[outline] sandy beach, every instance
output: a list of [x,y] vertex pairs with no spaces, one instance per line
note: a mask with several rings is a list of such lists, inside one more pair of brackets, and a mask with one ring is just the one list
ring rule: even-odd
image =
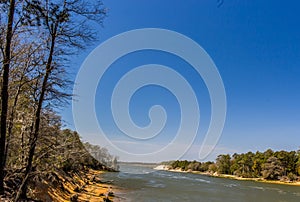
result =
[[193,171],[189,170],[185,171],[180,169],[172,169],[167,165],[160,165],[156,167],[153,169],[158,170],[163,170],[173,172],[191,173],[208,176],[213,177],[225,178],[237,180],[255,181],[258,182],[267,183],[278,184],[296,186],[300,186],[300,181],[293,182],[289,182],[277,180],[268,180],[261,178],[245,178],[233,175],[223,174],[213,173],[207,172]]

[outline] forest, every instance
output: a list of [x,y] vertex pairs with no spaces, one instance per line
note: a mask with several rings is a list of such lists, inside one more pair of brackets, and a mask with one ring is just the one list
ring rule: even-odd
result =
[[165,162],[162,164],[167,164],[173,169],[179,169],[185,171],[197,171],[202,172],[223,174],[234,175],[239,177],[248,178],[263,178],[267,180],[279,180],[287,182],[297,181],[300,180],[300,150],[296,151],[274,151],[269,149],[264,152],[260,152],[258,151],[254,153],[252,152],[243,153],[239,154],[235,153],[233,155],[225,154],[218,155],[215,162],[210,161],[206,162],[189,161],[185,160],[181,161],[180,160],[169,162]]
[[0,69],[1,75],[0,80],[1,100],[0,137],[0,200],[19,201],[38,198],[35,194],[37,188],[59,184],[61,180],[60,175],[73,176],[69,173],[75,173],[90,168],[105,170],[117,170],[116,158],[110,155],[106,149],[87,143],[81,143],[79,134],[65,128],[65,124],[58,113],[67,105],[72,98],[71,89],[73,85],[69,75],[72,67],[72,59],[81,51],[94,42],[97,37],[97,27],[101,26],[106,15],[107,11],[101,1],[69,0],[59,0],[55,1],[43,0],[0,0]]

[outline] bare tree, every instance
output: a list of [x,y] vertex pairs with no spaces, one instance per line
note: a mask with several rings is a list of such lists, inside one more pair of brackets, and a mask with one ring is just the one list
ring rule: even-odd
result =
[[[26,1],[27,5],[25,14],[27,18],[24,22],[38,27],[43,30],[46,46],[48,50],[45,62],[45,68],[43,74],[42,82],[36,108],[34,122],[29,142],[30,144],[24,178],[19,190],[15,199],[17,202],[20,198],[25,199],[27,190],[28,179],[32,170],[32,165],[40,130],[41,115],[45,99],[47,94],[52,93],[56,94],[59,92],[52,89],[50,79],[55,69],[61,66],[57,59],[65,59],[61,56],[67,56],[71,53],[74,53],[74,48],[83,48],[94,39],[95,34],[89,26],[89,20],[92,20],[101,23],[105,15],[105,9],[102,8],[102,1],[93,1],[93,2],[81,0],[42,1],[34,0],[36,1]],[[59,82],[53,82],[57,84]]]
[[[30,100],[28,92],[30,92],[29,87],[32,83],[39,75],[35,75],[35,70],[39,64],[42,59],[41,54],[42,48],[31,40],[30,43],[24,42],[23,35],[19,36],[18,34],[15,34],[13,39],[14,41],[13,47],[12,56],[11,70],[9,91],[10,93],[9,108],[7,132],[7,140],[5,150],[5,158],[4,162],[6,162],[8,152],[10,145],[10,141],[13,135],[13,130],[16,116],[18,116],[18,109],[22,114],[26,111],[24,107],[29,108],[30,104]],[[27,98],[26,104],[21,103],[21,108],[17,106],[19,106],[19,99],[21,96],[23,103]],[[25,99],[26,95],[28,97]],[[27,93],[24,92],[27,91]]]
[[0,194],[4,194],[4,181],[5,157],[6,134],[7,130],[7,123],[8,101],[8,96],[9,72],[10,68],[11,52],[11,47],[13,32],[13,27],[15,8],[15,0],[10,0],[9,6],[8,17],[6,33],[6,37],[4,50],[3,63],[2,89],[1,90],[1,110],[0,131],[0,136],[1,134],[0,141]]

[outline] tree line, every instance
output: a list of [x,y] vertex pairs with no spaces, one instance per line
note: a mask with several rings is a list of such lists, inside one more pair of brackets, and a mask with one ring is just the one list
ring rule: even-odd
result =
[[235,153],[232,155],[226,154],[222,154],[217,157],[215,161],[202,162],[182,160],[173,161],[168,163],[172,169],[180,169],[186,171],[196,171],[213,173],[233,175],[246,178],[263,178],[269,180],[295,181],[300,179],[300,150],[296,151],[274,151],[269,149],[264,152],[260,152],[258,151],[254,153],[252,152],[243,153],[239,154]]
[[[31,192],[32,181],[40,180],[56,169],[62,169],[66,171],[85,165],[102,167],[87,152],[81,144],[77,133],[69,130],[63,130],[63,123],[57,111],[68,103],[72,96],[70,92],[72,84],[67,73],[71,67],[70,60],[77,53],[88,46],[96,39],[97,33],[96,27],[102,24],[107,11],[100,0],[87,1],[83,0],[0,0],[0,89],[1,93],[0,98],[1,105],[0,112],[0,195],[13,195],[15,201],[26,199]],[[103,151],[99,148],[91,148],[96,152],[107,155],[107,151]],[[112,156],[106,156],[106,163]]]

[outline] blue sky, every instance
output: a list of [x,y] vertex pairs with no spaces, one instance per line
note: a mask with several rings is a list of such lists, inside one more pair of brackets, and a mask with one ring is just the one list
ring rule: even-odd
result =
[[[172,30],[183,34],[192,39],[205,49],[216,65],[222,78],[226,90],[227,102],[227,114],[225,126],[222,135],[216,148],[207,159],[214,159],[217,154],[271,149],[278,150],[298,150],[300,145],[300,47],[300,15],[299,11],[300,3],[296,1],[266,1],[254,0],[250,1],[226,0],[218,8],[218,1],[211,0],[201,1],[196,0],[182,1],[178,0],[152,1],[141,0],[113,1],[104,0],[104,4],[109,8],[109,13],[104,23],[104,27],[99,29],[99,40],[76,58],[72,72],[75,76],[83,61],[93,49],[106,40],[120,33],[134,29],[147,28],[160,28]],[[195,91],[200,104],[201,118],[199,133],[193,145],[183,158],[197,159],[200,146],[209,123],[210,117],[210,102],[208,92],[201,78],[183,61],[170,54],[157,51],[142,51],[127,55],[114,63],[101,80],[98,87],[95,100],[98,120],[104,131],[109,133],[109,138],[113,138],[121,134],[114,123],[110,110],[110,98],[114,85],[125,73],[134,67],[145,64],[152,63],[167,65],[180,73],[188,80]],[[135,93],[130,104],[130,113],[136,124],[142,127],[149,125],[148,111],[151,106],[158,104],[164,106],[168,116],[166,127],[160,136],[150,141],[151,144],[167,144],[178,127],[180,120],[180,110],[174,95],[166,89],[158,86],[147,86]],[[75,129],[72,117],[72,111],[70,107],[63,111],[62,116],[70,128]],[[135,160],[126,158],[121,156],[121,160]],[[131,141],[124,137],[123,141]]]

